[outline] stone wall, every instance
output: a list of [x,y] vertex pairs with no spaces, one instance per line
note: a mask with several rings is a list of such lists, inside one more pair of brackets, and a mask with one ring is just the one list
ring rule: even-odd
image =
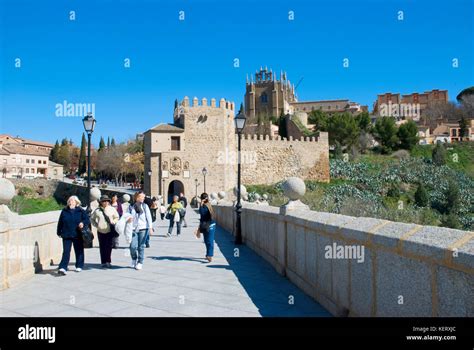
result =
[[[468,317],[474,317],[474,233],[451,229],[393,222],[371,218],[361,218],[304,210],[295,210],[286,215],[280,214],[279,208],[245,203],[242,215],[243,242],[254,250],[294,283],[336,316],[357,316]],[[215,206],[217,223],[232,233],[235,225],[234,210],[231,204],[220,204]],[[363,261],[345,258],[332,258],[326,255],[335,243],[337,248],[364,247]]]
[[293,176],[297,176],[307,179],[315,180],[323,182],[329,182],[329,155],[328,134],[322,131],[318,139],[312,138],[302,138],[298,140],[294,140],[290,137],[288,141],[280,138],[274,139],[267,137],[259,140],[256,135],[247,135],[242,141],[242,154],[250,158],[254,157],[256,163],[243,162],[242,167],[242,183],[246,185],[253,184],[272,184]]
[[60,181],[56,180],[49,180],[42,178],[37,178],[35,179],[9,179],[15,186],[16,190],[17,190],[23,187],[26,187],[31,189],[41,197],[48,197],[53,196]]
[[[66,204],[67,199],[72,195],[78,196],[82,203],[87,203],[87,187],[75,184],[68,183],[56,180],[38,179],[9,179],[15,186],[17,193],[20,188],[25,187],[32,189],[39,197],[49,197],[53,196],[59,203]],[[102,194],[105,194],[110,196],[114,193],[118,193],[119,196],[125,194],[119,191],[116,191],[105,188],[105,189],[100,188]]]
[[[87,203],[87,187],[79,185],[62,182],[59,182],[55,192],[54,196],[57,201],[62,204],[66,204],[67,200],[70,196],[75,195],[79,198],[84,207]],[[107,195],[111,198],[112,194],[118,193],[119,198],[125,193],[118,191],[107,189],[99,188],[102,195]]]
[[58,220],[60,211],[25,215],[20,216],[9,213],[8,220],[0,219],[0,290],[8,288],[26,279],[31,277],[36,273],[49,266],[53,263],[58,264],[60,260],[62,252],[62,241],[56,234]]

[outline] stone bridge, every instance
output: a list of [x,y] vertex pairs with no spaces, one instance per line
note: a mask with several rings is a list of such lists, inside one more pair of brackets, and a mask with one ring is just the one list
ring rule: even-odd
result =
[[56,268],[61,254],[61,240],[55,235],[59,212],[18,216],[9,212],[7,206],[0,206],[0,300],[0,316],[250,316],[401,316],[428,317],[447,316],[474,317],[474,233],[465,231],[310,211],[289,191],[290,202],[281,208],[245,202],[242,215],[243,246],[234,246],[232,233],[235,226],[234,204],[223,200],[214,206],[219,227],[216,236],[216,258],[210,265],[204,261],[204,246],[201,240],[196,240],[192,232],[198,225],[198,215],[188,209],[188,226],[179,237],[166,238],[167,222],[157,219],[156,233],[151,240],[151,248],[147,249],[144,269],[139,271],[129,268],[130,258],[124,241],[121,248],[113,251],[113,269],[100,269],[98,247],[86,250],[86,268],[80,274],[72,271],[65,277],[58,277]]

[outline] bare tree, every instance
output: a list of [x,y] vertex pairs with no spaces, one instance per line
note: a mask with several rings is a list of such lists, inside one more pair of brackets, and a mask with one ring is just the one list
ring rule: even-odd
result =
[[125,168],[127,172],[133,174],[135,177],[135,179],[140,180],[144,172],[144,156],[143,152],[137,152],[139,153],[131,154],[128,161],[128,162],[125,163]]
[[97,170],[103,172],[115,180],[116,183],[118,184],[120,176],[125,166],[124,160],[125,150],[125,145],[116,145],[116,146],[105,149],[97,154]]
[[461,108],[466,118],[470,119],[474,118],[474,94],[470,95],[462,96],[461,101]]
[[455,104],[450,102],[448,103],[436,101],[437,102],[430,102],[424,112],[422,118],[424,121],[424,125],[434,127],[441,122],[457,122],[462,117],[463,111]]

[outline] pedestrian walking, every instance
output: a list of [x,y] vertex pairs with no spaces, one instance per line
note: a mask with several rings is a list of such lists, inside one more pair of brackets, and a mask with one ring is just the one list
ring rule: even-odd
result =
[[[156,210],[154,207],[154,198],[156,197],[151,198],[150,196],[145,196],[144,202],[148,207],[150,209],[150,213],[152,218],[152,224],[156,219]],[[145,240],[145,246],[146,248],[150,248],[150,231],[147,231],[146,237]]]
[[186,213],[186,209],[188,205],[188,203],[187,199],[184,195],[184,193],[180,193],[179,201],[180,201],[183,206],[184,210],[182,217],[183,225],[183,227],[187,227],[187,223],[185,217]]
[[165,218],[166,213],[167,211],[166,207],[162,204],[160,204],[160,208],[159,208],[161,220],[164,220]]
[[91,219],[92,225],[96,227],[98,234],[101,263],[103,268],[111,268],[111,257],[113,242],[117,234],[114,227],[119,219],[119,215],[116,209],[111,204],[111,199],[106,195],[102,195],[99,201],[99,207],[92,212]]
[[167,214],[166,216],[169,221],[168,237],[171,237],[173,228],[176,223],[177,229],[177,235],[179,236],[181,232],[182,218],[184,213],[184,209],[183,206],[179,200],[179,196],[175,195],[174,195],[172,199],[172,203],[168,206],[167,210]]
[[134,204],[129,207],[129,213],[133,215],[127,220],[133,224],[132,241],[130,245],[130,252],[132,260],[131,267],[141,271],[144,261],[144,253],[146,238],[148,232],[153,233],[151,213],[149,207],[144,203],[145,195],[143,191],[139,191],[134,196]]
[[63,248],[62,258],[59,267],[58,273],[61,275],[66,275],[67,273],[70,257],[71,248],[74,247],[74,251],[76,259],[75,266],[76,272],[81,272],[84,266],[84,249],[82,237],[80,230],[81,230],[85,227],[89,226],[90,222],[89,218],[85,210],[80,207],[81,203],[77,196],[70,196],[67,201],[67,206],[62,210],[58,221],[57,230],[57,235],[62,238]]
[[[112,195],[111,200],[111,206],[115,208],[119,216],[119,218],[121,218],[123,214],[123,208],[122,203],[118,200],[118,196],[116,193]],[[119,247],[119,235],[116,235],[113,240],[112,247],[114,249],[120,248]]]
[[200,197],[201,199],[201,204],[199,209],[200,217],[200,222],[198,230],[196,235],[202,234],[206,248],[206,258],[208,262],[212,262],[213,257],[214,253],[214,241],[216,226],[214,219],[215,215],[207,193],[202,193]]

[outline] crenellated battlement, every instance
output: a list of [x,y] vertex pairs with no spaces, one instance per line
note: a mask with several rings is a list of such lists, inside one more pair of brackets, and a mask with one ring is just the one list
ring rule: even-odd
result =
[[231,111],[235,111],[235,103],[231,101],[221,98],[217,104],[216,98],[211,98],[210,101],[206,98],[202,98],[200,101],[196,96],[190,101],[189,97],[185,96],[183,100],[181,101],[180,106],[188,108],[192,108],[203,107],[221,109],[226,109]]
[[295,142],[305,142],[322,143],[320,142],[328,143],[328,136],[327,132],[320,132],[319,137],[306,137],[302,136],[300,139],[295,139],[291,136],[287,139],[280,136],[258,135],[256,134],[246,134],[242,135],[242,139],[247,141],[268,142],[288,142],[286,143]]

